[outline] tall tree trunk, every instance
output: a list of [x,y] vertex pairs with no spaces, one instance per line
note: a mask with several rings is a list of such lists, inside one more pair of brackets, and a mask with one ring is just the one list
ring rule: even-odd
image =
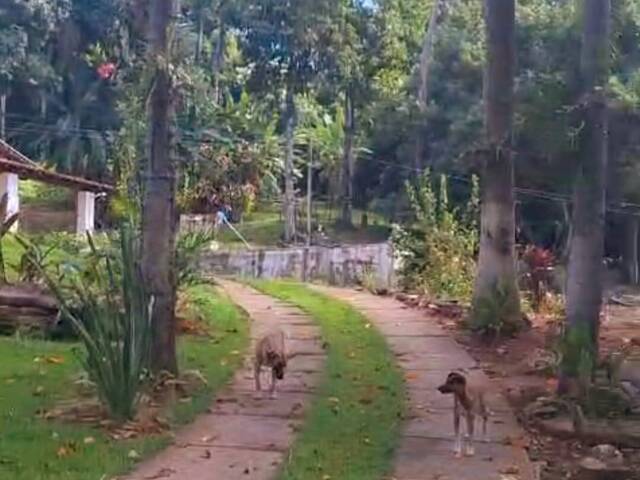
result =
[[[608,79],[609,29],[611,6],[609,0],[584,0],[583,36],[580,68],[584,127],[580,139],[580,164],[574,190],[574,204],[572,220],[573,231],[570,245],[566,305],[568,338],[578,338],[590,343],[578,345],[582,351],[590,349],[595,362],[598,350],[599,322],[602,301],[604,278],[603,256],[604,252],[605,200],[606,171],[608,158],[608,115],[604,90]],[[558,390],[565,392],[571,388],[570,379],[577,378],[576,365],[564,365]]]
[[341,180],[341,215],[340,222],[344,227],[352,227],[353,191],[354,149],[356,131],[355,114],[355,109],[352,91],[348,87],[345,97],[345,117],[344,132],[345,134],[344,141]]
[[226,34],[225,25],[224,26],[222,15],[220,15],[219,22],[219,28],[218,37],[215,48],[212,55],[212,69],[214,85],[214,98],[216,103],[221,103],[221,74],[224,67],[226,38]]
[[175,248],[177,217],[175,196],[176,176],[172,154],[173,88],[168,65],[170,30],[176,10],[176,0],[155,0],[151,3],[150,26],[151,64],[155,71],[155,79],[149,103],[150,136],[149,141],[150,148],[142,210],[143,250],[142,264],[146,283],[154,300],[152,315],[154,337],[152,343],[152,367],[156,372],[163,371],[177,373],[175,307],[176,299]]
[[204,40],[204,16],[201,10],[198,20],[198,31],[196,43],[195,61],[197,65],[200,61],[203,48]]
[[430,72],[434,54],[434,47],[437,30],[443,14],[443,10],[446,0],[436,0],[434,4],[423,43],[420,57],[419,70],[419,82],[417,96],[419,116],[418,127],[416,134],[416,139],[414,157],[414,167],[417,173],[424,168],[423,162],[425,143],[424,139],[426,123],[425,117],[427,112],[428,105],[429,83]]
[[640,221],[636,215],[628,215],[623,218],[625,223],[624,227],[624,231],[623,261],[626,279],[630,284],[637,285],[639,282],[639,262],[638,253],[640,226]]
[[293,88],[291,84],[287,86],[285,111],[286,119],[286,144],[285,161],[284,180],[285,188],[283,205],[284,231],[284,242],[289,243],[294,242],[296,238],[295,203],[294,176],[294,137],[296,125],[296,108]]
[[[511,140],[514,97],[515,49],[515,0],[485,0],[485,18],[488,50],[484,84],[485,118],[489,152],[484,161],[481,179],[481,228],[479,260],[474,292],[473,315],[476,322],[483,323],[488,320],[501,322],[504,329],[513,330],[520,328],[522,322],[515,264],[515,240],[514,171],[511,153]],[[481,318],[488,313],[482,304],[494,305],[494,311],[490,312],[491,319]]]

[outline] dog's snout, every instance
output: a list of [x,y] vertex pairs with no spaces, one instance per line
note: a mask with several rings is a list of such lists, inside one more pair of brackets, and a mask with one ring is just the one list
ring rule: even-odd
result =
[[446,393],[450,393],[451,391],[450,387],[447,385],[446,384],[439,386],[437,389],[439,392],[444,394]]

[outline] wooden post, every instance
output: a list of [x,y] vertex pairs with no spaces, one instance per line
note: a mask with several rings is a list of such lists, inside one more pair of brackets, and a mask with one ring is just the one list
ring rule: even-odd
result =
[[[6,214],[7,218],[19,212],[19,178],[17,174],[5,172],[0,174],[0,198],[6,194],[8,198],[7,209]],[[11,228],[12,233],[18,230],[18,221]]]
[[95,228],[95,195],[93,192],[81,191],[77,193],[76,216],[76,233],[81,234],[92,233]]

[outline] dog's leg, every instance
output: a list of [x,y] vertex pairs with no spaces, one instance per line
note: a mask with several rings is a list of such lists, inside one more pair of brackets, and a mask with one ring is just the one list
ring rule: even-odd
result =
[[462,440],[460,430],[460,410],[459,403],[457,398],[455,398],[454,409],[454,429],[455,437],[454,452],[456,457],[460,458],[462,455]]
[[488,417],[487,413],[484,413],[482,417],[482,436],[483,440],[487,441],[487,427]]
[[276,391],[276,385],[277,379],[275,371],[272,371],[272,378],[270,390],[270,398],[274,400],[277,396]]
[[256,360],[254,363],[254,371],[255,387],[256,391],[254,397],[257,398],[261,398],[261,383],[260,379],[261,367],[260,363]]
[[465,435],[465,456],[471,456],[475,455],[474,442],[475,415],[472,413],[467,413],[466,417],[467,429],[467,435]]

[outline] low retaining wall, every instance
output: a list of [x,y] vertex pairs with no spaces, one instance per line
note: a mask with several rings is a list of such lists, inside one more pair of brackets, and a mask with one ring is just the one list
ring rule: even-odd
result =
[[323,280],[333,285],[343,286],[357,284],[363,284],[377,288],[392,288],[394,284],[394,274],[392,249],[388,243],[380,244],[356,245],[337,247],[329,247],[313,246],[308,249],[303,247],[298,248],[247,250],[212,252],[204,254],[200,262],[201,271],[206,275],[235,275],[256,278],[296,278],[302,280]]

